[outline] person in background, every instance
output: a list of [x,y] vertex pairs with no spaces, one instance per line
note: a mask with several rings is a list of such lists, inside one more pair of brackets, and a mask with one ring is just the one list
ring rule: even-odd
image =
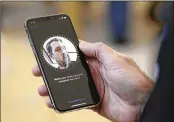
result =
[[113,41],[118,44],[123,44],[127,42],[126,35],[127,25],[127,21],[126,23],[127,19],[128,9],[129,2],[127,1],[112,1],[110,2],[109,3],[109,16],[111,28],[113,36]]
[[140,120],[140,122],[174,122],[174,116],[173,118],[174,112],[174,104],[173,106],[174,100],[174,51],[174,11],[174,2],[164,2],[163,6],[161,6],[161,8],[157,17],[158,19],[159,17],[162,24],[163,22],[163,38],[157,62],[157,67],[158,77],[156,80],[156,84],[153,91],[148,100],[146,104]]

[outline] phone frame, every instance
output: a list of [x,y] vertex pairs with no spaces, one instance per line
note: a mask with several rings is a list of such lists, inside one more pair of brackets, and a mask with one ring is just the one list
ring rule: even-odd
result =
[[[40,60],[36,52],[36,50],[32,40],[27,26],[27,22],[31,20],[38,19],[42,19],[40,18],[46,19],[48,18],[55,19],[55,17],[57,18],[59,16],[64,16],[62,15],[69,17],[70,20],[72,25],[73,25],[71,20],[69,16],[68,15],[64,13],[59,13],[61,14],[55,14],[47,16],[40,16],[36,18],[31,18],[26,20],[24,24],[24,27],[28,37],[30,45],[34,54],[36,60],[39,68],[41,72],[42,77],[45,85],[48,91],[48,95],[49,97],[54,110],[58,113],[66,113],[79,110],[88,108],[92,108],[95,107],[101,103],[101,99],[99,94],[99,99],[100,99],[98,103],[96,104],[83,107],[71,109],[72,110],[67,110],[61,111],[57,109],[59,108],[56,108],[56,106],[52,96],[51,91],[47,82],[45,74],[41,65]],[[74,27],[73,28],[74,30]]]

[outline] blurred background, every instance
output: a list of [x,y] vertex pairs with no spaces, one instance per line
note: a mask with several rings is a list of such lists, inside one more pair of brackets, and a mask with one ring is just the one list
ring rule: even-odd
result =
[[133,57],[142,70],[148,74],[153,79],[155,79],[155,64],[162,36],[160,32],[161,32],[162,25],[158,20],[157,16],[160,10],[160,6],[164,3],[160,2],[136,2],[117,1],[113,2],[1,2],[1,75],[1,116],[2,122],[16,122],[20,121],[29,122],[70,122],[109,122],[109,121],[93,112],[89,110],[84,110],[63,114],[58,114],[52,110],[47,108],[45,104],[45,99],[38,96],[37,89],[39,85],[43,84],[42,78],[35,78],[31,72],[32,67],[36,65],[36,62],[28,41],[24,28],[24,21],[29,18],[54,14],[64,13],[68,14],[71,18],[76,31],[79,38],[91,42],[102,42],[110,46],[120,52],[125,53]]

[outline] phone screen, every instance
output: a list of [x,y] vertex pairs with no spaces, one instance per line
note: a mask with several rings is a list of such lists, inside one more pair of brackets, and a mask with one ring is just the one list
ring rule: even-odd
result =
[[35,19],[31,19],[27,21],[26,25],[30,36],[37,60],[42,70],[42,74],[50,92],[52,99],[57,110],[61,112],[79,108],[84,107],[95,105],[99,103],[100,99],[98,94],[90,72],[87,63],[83,54],[79,49],[79,43],[78,39],[76,35],[70,19],[67,15],[61,14],[63,15],[59,15],[53,16],[49,19],[45,17]]

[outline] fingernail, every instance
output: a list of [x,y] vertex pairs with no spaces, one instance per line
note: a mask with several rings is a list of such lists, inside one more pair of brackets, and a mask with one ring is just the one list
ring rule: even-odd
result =
[[41,92],[44,86],[43,85],[39,87],[38,90],[40,92]]
[[39,68],[38,67],[34,67],[33,70],[33,72],[38,72],[39,70]]
[[50,103],[50,99],[47,99],[46,102],[47,105],[51,104]]
[[38,90],[40,93],[42,89],[42,87],[39,87]]
[[47,98],[46,103],[49,108],[52,108],[52,105],[50,99],[48,99]]

